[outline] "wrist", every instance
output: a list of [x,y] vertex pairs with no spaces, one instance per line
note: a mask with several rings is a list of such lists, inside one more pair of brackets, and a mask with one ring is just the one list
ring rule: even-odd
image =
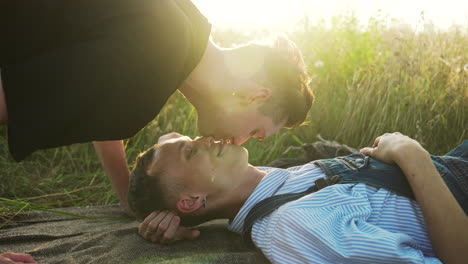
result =
[[129,206],[128,203],[123,204],[125,203],[120,202],[119,204],[122,211],[122,212],[128,216],[133,217],[135,217],[135,214],[134,213]]
[[425,160],[430,160],[430,155],[428,151],[424,149],[421,145],[417,144],[406,144],[396,148],[394,155],[394,159],[396,164],[401,167],[409,163],[413,164],[417,163],[422,162]]
[[120,193],[118,194],[119,202],[122,206],[124,206],[128,207],[128,193],[126,192],[124,193]]

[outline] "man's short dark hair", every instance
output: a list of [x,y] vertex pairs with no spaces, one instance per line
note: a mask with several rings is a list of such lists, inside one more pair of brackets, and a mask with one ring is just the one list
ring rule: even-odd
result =
[[[163,210],[167,207],[164,202],[163,192],[161,190],[160,179],[159,175],[149,176],[147,172],[148,167],[152,162],[157,146],[155,145],[139,155],[136,159],[134,168],[131,173],[128,195],[128,203],[131,209],[139,219],[143,219],[152,212],[158,210]],[[163,174],[163,171],[159,172]]]

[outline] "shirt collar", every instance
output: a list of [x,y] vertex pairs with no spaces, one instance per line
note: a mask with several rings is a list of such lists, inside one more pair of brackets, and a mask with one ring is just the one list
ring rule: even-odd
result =
[[281,188],[284,183],[290,176],[290,172],[284,169],[271,169],[268,173],[260,182],[243,205],[233,220],[229,222],[228,229],[234,232],[238,233],[242,232],[245,218],[251,209],[255,205],[262,200],[272,196]]

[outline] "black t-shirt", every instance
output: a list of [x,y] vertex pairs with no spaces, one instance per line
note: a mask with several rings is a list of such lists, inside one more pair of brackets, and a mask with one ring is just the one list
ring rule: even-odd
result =
[[20,161],[35,150],[84,142],[123,139],[133,136],[157,115],[169,97],[180,85],[199,62],[206,48],[211,28],[207,20],[189,0],[76,0],[72,1],[54,0],[17,0],[0,2],[0,66],[8,113],[8,139],[10,151],[14,159]]

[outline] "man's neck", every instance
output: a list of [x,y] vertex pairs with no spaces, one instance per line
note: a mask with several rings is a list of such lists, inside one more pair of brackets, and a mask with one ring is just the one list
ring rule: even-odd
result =
[[199,108],[208,104],[216,104],[219,102],[218,98],[228,98],[227,95],[230,95],[235,89],[237,82],[236,78],[230,73],[225,64],[225,58],[227,51],[215,45],[210,38],[204,54],[199,63],[179,88],[179,90],[195,108],[199,109]]
[[267,173],[259,170],[255,167],[250,165],[246,173],[243,178],[244,180],[242,183],[226,192],[224,192],[215,199],[215,204],[213,204],[213,208],[217,208],[211,212],[217,217],[214,218],[224,218],[233,219],[237,214],[244,204]]

